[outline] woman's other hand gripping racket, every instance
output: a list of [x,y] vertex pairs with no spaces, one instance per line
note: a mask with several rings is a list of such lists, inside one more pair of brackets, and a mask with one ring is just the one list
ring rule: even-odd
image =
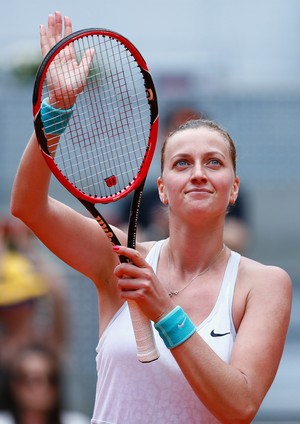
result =
[[157,322],[164,315],[168,314],[175,306],[169,296],[166,297],[165,289],[159,281],[151,266],[149,265],[138,251],[124,246],[113,246],[113,250],[119,255],[125,256],[130,261],[121,263],[116,267],[114,272],[118,280],[118,284],[121,294],[121,296],[127,300],[131,300],[136,302],[143,307],[143,309],[147,315],[153,322]]

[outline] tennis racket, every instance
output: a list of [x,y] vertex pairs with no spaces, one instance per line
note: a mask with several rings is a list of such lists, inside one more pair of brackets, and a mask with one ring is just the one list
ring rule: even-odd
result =
[[[108,204],[119,200],[134,191],[129,218],[128,233],[128,246],[135,249],[138,216],[144,184],[155,149],[158,131],[158,109],[155,88],[146,63],[142,56],[129,40],[117,33],[104,29],[91,28],[75,32],[65,37],[53,47],[45,57],[37,71],[33,93],[33,110],[35,131],[43,155],[50,169],[60,183],[80,201],[97,221],[111,242],[116,245],[121,244],[109,224],[97,210],[95,204]],[[152,325],[133,300],[128,302],[137,346],[137,357],[142,362],[150,362],[160,357],[154,341]],[[47,124],[41,113],[42,104],[45,99],[62,97],[58,108],[67,110],[70,96],[76,101],[66,128],[60,136],[47,132],[45,128]],[[83,62],[87,51],[91,52],[91,61],[84,72],[77,65]],[[61,107],[61,101],[65,102],[67,107]],[[123,262],[128,259],[120,258]]]

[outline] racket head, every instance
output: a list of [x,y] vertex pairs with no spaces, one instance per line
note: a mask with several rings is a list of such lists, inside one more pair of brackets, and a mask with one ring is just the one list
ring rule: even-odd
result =
[[[33,92],[33,109],[35,132],[45,160],[56,178],[77,198],[93,203],[110,203],[124,197],[138,187],[146,177],[154,154],[158,132],[158,108],[155,87],[145,60],[137,49],[127,38],[110,30],[98,28],[91,28],[75,32],[64,38],[51,49],[42,62],[37,72]],[[64,57],[64,53],[73,49],[78,61],[82,59],[83,51],[93,48],[94,55],[84,90],[76,98],[76,106],[68,125],[55,147],[55,156],[51,154],[49,147],[57,136],[46,135],[41,117],[41,109],[42,101],[50,96],[47,82],[50,70],[54,68],[57,61]]]

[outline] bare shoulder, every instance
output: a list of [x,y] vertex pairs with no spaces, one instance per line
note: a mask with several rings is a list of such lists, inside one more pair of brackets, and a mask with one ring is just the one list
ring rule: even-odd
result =
[[270,322],[274,328],[274,322],[277,322],[277,330],[282,332],[282,335],[286,334],[288,326],[292,302],[292,282],[288,273],[283,269],[277,266],[266,265],[254,260],[242,256],[240,263],[235,291],[235,298],[233,308],[233,312],[236,329],[240,329],[240,325],[243,323],[242,327],[247,329],[248,332],[257,327],[253,324],[257,322],[260,327],[264,322],[264,326],[269,328]]
[[284,295],[290,298],[292,293],[292,282],[288,273],[281,267],[271,265],[267,265],[246,257],[242,257],[241,260],[239,270],[239,275],[238,279],[240,283],[247,291],[251,292],[255,291],[263,293],[264,291],[271,292],[273,296],[279,296]]
[[288,275],[286,271],[282,268],[274,265],[270,265],[262,263],[256,260],[252,259],[248,257],[242,256],[241,258],[240,267],[243,271],[259,273],[263,273],[279,275]]

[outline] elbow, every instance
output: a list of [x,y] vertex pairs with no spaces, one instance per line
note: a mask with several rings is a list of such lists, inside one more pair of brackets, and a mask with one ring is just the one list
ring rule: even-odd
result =
[[18,218],[19,216],[19,210],[16,204],[12,198],[10,205],[10,211],[13,216]]
[[229,418],[228,415],[226,418],[222,419],[223,418],[218,418],[222,424],[250,424],[252,423],[254,418],[255,418],[256,413],[248,413],[248,411],[241,411],[241,412],[238,416],[232,417]]
[[227,423],[234,424],[232,423],[239,424],[251,424],[253,421],[257,413],[257,409],[255,408],[251,408],[240,411],[239,415],[235,420],[231,420]]
[[25,219],[24,214],[24,209],[13,193],[12,195],[10,205],[10,211],[13,216],[22,220],[22,221]]
[[18,204],[18,203],[14,197],[13,195],[11,198],[10,207],[10,211],[13,216],[17,218],[20,218],[21,212],[21,210]]
[[258,404],[254,401],[249,400],[248,404],[245,407],[243,411],[241,411],[241,415],[243,420],[237,422],[244,423],[252,423],[255,417],[256,416],[260,406],[260,403]]
[[211,411],[222,424],[248,424],[252,423],[257,413],[260,406],[255,399],[254,400],[248,392],[248,394],[244,393],[243,395],[237,393],[237,394],[232,396],[229,403],[219,403],[219,407],[217,411],[215,408]]
[[249,400],[250,401],[243,405],[236,403],[236,404],[232,409],[230,416],[222,417],[224,418],[220,420],[224,424],[248,424],[252,423],[258,411],[258,407],[254,403]]
[[10,204],[10,211],[12,216],[19,219],[25,223],[25,224],[29,223],[32,218],[32,213],[29,212],[31,211],[26,209],[26,204],[18,199],[16,195],[12,194]]

